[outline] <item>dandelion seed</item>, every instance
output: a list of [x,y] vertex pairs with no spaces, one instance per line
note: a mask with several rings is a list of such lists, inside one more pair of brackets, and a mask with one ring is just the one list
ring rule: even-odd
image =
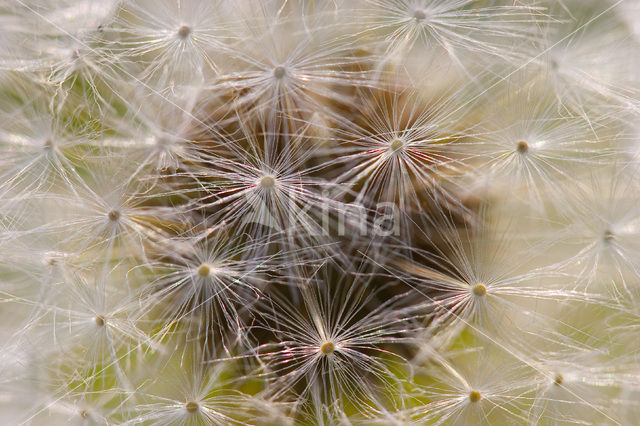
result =
[[527,153],[529,150],[529,145],[527,142],[523,141],[519,141],[517,144],[517,152],[523,155]]
[[272,176],[269,175],[262,177],[259,182],[259,184],[263,189],[268,190],[269,190],[273,189],[276,185],[276,179]]
[[191,29],[190,27],[186,25],[182,25],[178,30],[177,33],[179,38],[186,39],[191,33]]
[[540,35],[531,24],[535,17],[541,19],[539,8],[518,6],[477,6],[474,0],[442,0],[426,1],[366,0],[366,10],[359,10],[358,19],[366,19],[368,30],[376,36],[384,39],[380,41],[389,55],[400,53],[408,56],[412,49],[419,48],[419,52],[430,52],[440,49],[450,56],[459,66],[461,61],[475,57],[474,53],[482,53],[496,60],[520,62],[527,58],[524,46],[514,51],[502,40],[509,36],[509,40],[528,41],[534,40]]
[[583,116],[559,112],[557,101],[545,90],[532,101],[528,100],[524,89],[515,89],[505,95],[501,104],[493,103],[486,108],[488,114],[471,137],[474,141],[468,146],[472,150],[478,149],[476,171],[489,177],[490,187],[497,191],[525,191],[527,202],[536,209],[543,210],[550,205],[562,205],[566,199],[566,194],[580,184],[581,173],[588,173],[589,169],[612,154],[607,145],[601,142],[599,133],[605,129],[607,120],[602,121],[586,120]]
[[105,326],[106,322],[104,317],[102,316],[95,316],[93,319],[93,320],[97,327],[101,327]]
[[554,378],[554,384],[558,386],[562,385],[564,378],[562,374],[558,373],[557,372]]
[[413,16],[416,20],[417,21],[424,21],[427,17],[427,15],[425,11],[421,9],[416,9],[413,14]]
[[200,266],[197,271],[198,276],[205,278],[209,276],[211,273],[211,267],[208,265],[204,264]]
[[328,342],[323,343],[321,347],[320,348],[320,352],[325,355],[329,355],[333,354],[336,349],[335,344],[332,342],[328,341]]
[[193,414],[198,412],[199,410],[199,404],[196,402],[190,401],[185,404],[185,408],[188,413]]
[[[339,406],[349,401],[358,401],[362,409],[378,401],[385,389],[393,389],[396,381],[388,365],[395,365],[394,359],[397,355],[385,350],[382,345],[402,341],[403,337],[398,332],[412,322],[410,313],[402,309],[404,294],[387,301],[384,306],[370,311],[366,310],[367,302],[376,296],[376,289],[357,279],[352,285],[353,277],[329,278],[334,267],[326,266],[320,273],[332,286],[312,280],[302,289],[302,303],[296,306],[284,298],[279,297],[268,303],[277,307],[273,313],[265,314],[266,325],[260,327],[286,337],[280,344],[264,344],[258,352],[261,360],[266,363],[273,374],[269,395],[279,399],[290,393],[297,394],[299,398],[313,398],[324,404],[335,404]],[[390,315],[393,306],[397,307],[396,315]],[[280,325],[275,329],[269,328],[269,323]],[[340,306],[335,305],[334,300],[342,300]],[[311,317],[304,313],[310,311]]]
[[117,222],[120,218],[121,214],[118,210],[110,210],[108,214],[108,219],[113,222]]
[[286,70],[284,67],[280,66],[274,68],[273,74],[276,79],[280,80],[284,78],[286,74]]
[[392,152],[397,153],[402,151],[404,147],[404,142],[400,139],[395,139],[391,141],[390,145],[389,145]]
[[487,291],[487,289],[485,285],[481,284],[476,284],[472,289],[473,294],[478,297],[481,297],[486,295]]
[[480,401],[482,397],[481,393],[477,391],[474,390],[469,393],[469,401],[472,403],[476,403]]

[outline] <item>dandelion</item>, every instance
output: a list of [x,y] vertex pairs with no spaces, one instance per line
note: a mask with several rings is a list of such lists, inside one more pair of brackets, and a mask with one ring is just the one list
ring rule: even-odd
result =
[[[396,388],[390,364],[402,363],[402,358],[387,349],[388,345],[400,343],[410,338],[403,336],[410,326],[411,312],[402,308],[406,295],[400,295],[389,300],[369,312],[364,307],[378,296],[366,280],[340,280],[327,287],[311,279],[300,288],[302,301],[298,308],[285,299],[277,299],[276,311],[262,313],[268,324],[261,326],[274,335],[278,342],[265,344],[255,350],[255,355],[272,375],[273,384],[266,390],[276,398],[286,397],[292,391],[300,397],[315,402],[312,407],[329,406],[335,402],[340,408],[357,400],[360,407],[379,404],[381,388]],[[389,313],[394,306],[398,309],[396,316]],[[341,305],[335,305],[334,300],[342,300]],[[324,271],[325,276],[331,272]]]
[[153,1],[127,2],[109,29],[120,37],[114,44],[115,51],[129,60],[131,64],[130,72],[132,76],[163,92],[176,86],[187,86],[202,82],[207,78],[214,76],[218,68],[219,57],[228,47],[229,40],[233,38],[233,26],[225,25],[225,19],[233,18],[228,7],[221,1],[205,2],[194,0],[163,0],[160,5]]
[[487,6],[474,0],[453,1],[449,0],[404,0],[400,1],[384,0],[368,0],[362,14],[370,23],[368,30],[375,37],[385,38],[383,44],[389,54],[400,52],[406,55],[419,46],[419,52],[437,49],[446,52],[453,60],[464,68],[469,65],[464,60],[479,55],[490,55],[500,60],[521,61],[526,57],[526,49],[512,49],[513,42],[534,40],[538,35],[532,24],[543,15],[541,9],[528,6]]
[[[494,340],[496,344],[507,347],[522,343],[511,334],[525,332],[544,339],[557,337],[547,335],[547,331],[560,320],[545,310],[537,309],[535,301],[546,301],[545,306],[549,308],[552,304],[576,301],[595,304],[604,303],[597,295],[562,288],[557,283],[567,279],[552,268],[526,268],[525,263],[529,257],[526,250],[517,255],[506,231],[498,240],[486,239],[484,232],[492,233],[491,229],[495,224],[481,223],[473,231],[468,228],[452,231],[446,238],[448,246],[443,246],[435,252],[414,252],[411,261],[400,257],[389,266],[384,267],[392,277],[397,277],[418,291],[424,297],[427,310],[431,310],[440,321],[461,322],[481,335]],[[519,325],[514,329],[504,326],[505,322]],[[513,259],[522,259],[518,263]]]
[[143,315],[158,309],[161,314],[153,316],[162,319],[162,329],[158,334],[160,339],[172,331],[177,323],[186,323],[195,339],[202,339],[205,346],[215,353],[221,350],[229,353],[231,345],[247,344],[247,330],[252,308],[260,298],[262,290],[268,282],[265,272],[270,264],[277,264],[278,256],[252,259],[248,261],[242,257],[248,243],[238,243],[238,238],[227,234],[227,229],[200,230],[196,229],[158,248],[158,260],[148,265],[157,278],[142,289]]
[[[598,10],[595,15],[585,14],[573,18],[573,25],[551,26],[546,29],[544,40],[539,47],[541,52],[533,63],[538,74],[537,80],[541,82],[540,75],[547,74],[546,80],[551,83],[559,103],[569,111],[587,117],[591,114],[591,107],[596,105],[601,101],[631,109],[636,108],[637,86],[635,82],[629,80],[625,71],[634,66],[630,60],[635,49],[626,32],[617,23],[613,14],[615,4],[603,10]],[[602,34],[607,34],[603,39]]]
[[229,425],[636,424],[639,397],[638,222],[638,9],[632,0],[517,1],[513,0],[57,0],[0,0],[0,418],[7,424]]
[[195,425],[204,424],[217,425],[244,424],[243,418],[251,407],[246,396],[241,392],[233,388],[233,383],[227,383],[224,379],[225,370],[230,367],[223,363],[213,366],[208,366],[198,359],[185,359],[181,361],[169,359],[169,363],[162,370],[165,383],[157,383],[147,384],[141,391],[141,400],[127,416],[127,420],[121,424],[127,425],[142,424],[160,425],[165,424]]
[[20,97],[29,92],[32,98],[25,102],[9,101],[2,104],[0,113],[5,124],[0,132],[0,145],[4,151],[0,163],[0,194],[5,198],[19,194],[23,198],[29,199],[31,194],[43,194],[49,192],[55,184],[73,186],[69,179],[76,177],[75,166],[83,152],[79,149],[86,143],[87,136],[92,137],[90,132],[70,132],[65,125],[63,117],[50,109],[46,99],[46,91],[36,92],[30,91],[29,86],[17,86],[13,88]]
[[492,181],[488,186],[500,190],[506,187],[516,191],[523,190],[533,206],[539,209],[544,208],[544,203],[562,203],[565,192],[578,183],[576,178],[578,173],[588,173],[590,167],[606,160],[606,156],[612,154],[607,145],[599,140],[601,129],[607,127],[607,122],[587,121],[583,117],[568,113],[563,114],[554,99],[544,94],[537,96],[535,103],[528,100],[528,91],[523,89],[510,89],[510,93],[506,94],[498,104],[492,96],[488,117],[484,123],[474,129],[473,143],[478,149],[478,157],[473,159],[478,162],[476,169],[482,173],[487,173]]
[[[455,359],[436,366],[437,372],[430,372],[435,384],[419,389],[417,395],[423,395],[431,401],[413,410],[414,418],[439,424],[454,423],[477,424],[499,422],[527,422],[526,412],[522,403],[523,389],[527,382],[528,378],[526,369],[503,353],[490,350],[488,354],[483,351],[483,355],[476,356],[475,360],[463,362]],[[503,366],[500,371],[488,372],[482,364],[491,357],[499,358]]]
[[[367,84],[367,65],[369,61],[366,55],[358,55],[353,40],[340,29],[340,25],[330,22],[321,14],[315,14],[307,20],[262,10],[249,18],[239,29],[243,42],[233,53],[239,65],[222,82],[222,88],[230,87],[238,95],[238,104],[251,107],[251,111],[260,113],[272,128],[275,124],[278,114],[305,122],[314,111],[327,109],[326,103],[349,104],[351,100],[349,93],[353,85]],[[284,128],[284,132],[291,131],[299,125],[295,120],[283,122],[290,128]]]

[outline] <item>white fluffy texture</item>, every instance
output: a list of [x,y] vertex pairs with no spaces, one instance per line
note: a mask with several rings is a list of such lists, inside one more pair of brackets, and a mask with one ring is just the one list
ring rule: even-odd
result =
[[0,423],[10,425],[172,425],[636,424],[639,415],[640,355],[640,117],[640,7],[636,0],[0,0]]

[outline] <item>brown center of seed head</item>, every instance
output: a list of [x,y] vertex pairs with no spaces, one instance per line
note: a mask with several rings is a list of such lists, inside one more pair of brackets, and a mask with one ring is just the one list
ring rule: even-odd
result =
[[475,403],[479,402],[480,401],[482,397],[481,393],[475,390],[474,390],[469,393],[469,398],[470,402]]
[[93,318],[94,323],[99,327],[103,327],[105,324],[106,323],[104,317],[99,315]]

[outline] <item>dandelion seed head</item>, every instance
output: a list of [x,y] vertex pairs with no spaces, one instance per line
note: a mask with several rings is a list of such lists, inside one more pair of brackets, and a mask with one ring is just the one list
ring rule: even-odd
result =
[[481,297],[485,296],[487,292],[487,289],[485,285],[481,284],[477,284],[472,288],[472,292],[474,296]]
[[479,391],[473,390],[469,393],[469,401],[472,403],[476,403],[480,401],[482,397],[481,393]]
[[199,405],[198,403],[193,401],[190,401],[185,404],[185,410],[190,414],[194,414],[198,412],[199,410]]
[[330,355],[334,353],[336,349],[335,345],[332,341],[328,341],[324,343],[323,343],[320,348],[320,352],[324,355]]

